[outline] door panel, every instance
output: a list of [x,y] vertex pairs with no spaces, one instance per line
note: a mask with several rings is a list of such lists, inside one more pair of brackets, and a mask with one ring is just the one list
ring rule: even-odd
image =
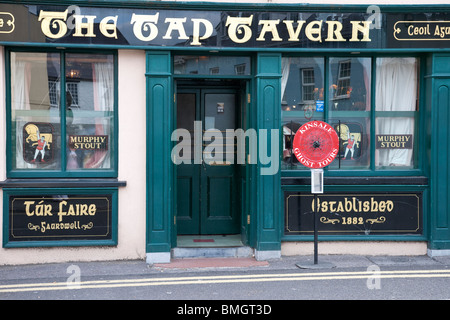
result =
[[[182,163],[177,166],[177,232],[180,234],[196,234],[200,232],[199,219],[200,219],[199,186],[200,182],[199,169],[196,165]],[[199,105],[198,96],[195,92],[190,93],[177,93],[177,128],[182,128],[188,130],[191,137],[191,141],[181,141],[180,144],[186,144],[191,151],[190,158],[193,164],[194,152],[194,122],[198,116],[197,113],[197,105]],[[184,158],[185,155],[179,154]]]
[[[216,89],[206,89],[188,93],[177,93],[177,127],[188,129],[194,140],[194,113],[196,121],[202,121],[203,130],[202,151],[202,164],[179,164],[177,170],[177,192],[178,196],[177,211],[177,234],[231,234],[240,232],[240,218],[238,201],[240,189],[237,176],[237,165],[235,165],[235,141],[234,137],[227,139],[226,134],[227,129],[236,130],[237,120],[236,114],[239,110],[237,100],[238,95],[235,91]],[[192,139],[192,159],[193,161],[194,142]],[[192,105],[195,105],[195,111],[193,111]]]
[[178,168],[178,175],[177,186],[180,191],[183,191],[177,193],[177,217],[178,233],[183,234],[199,233],[199,202],[195,200],[199,197],[194,195],[198,193],[198,174],[196,175],[190,174],[186,176],[182,176],[183,172],[185,168]]

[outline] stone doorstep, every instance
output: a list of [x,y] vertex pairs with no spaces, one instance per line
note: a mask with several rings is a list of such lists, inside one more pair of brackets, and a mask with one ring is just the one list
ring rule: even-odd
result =
[[253,258],[237,258],[230,257],[226,258],[184,258],[172,259],[170,263],[155,263],[153,267],[160,268],[182,269],[195,268],[237,268],[254,267],[267,266],[270,264],[266,261],[258,261]]
[[244,247],[225,247],[221,248],[217,247],[191,248],[179,248],[179,247],[171,249],[171,256],[173,259],[186,258],[249,258],[253,256],[253,248],[242,246]]

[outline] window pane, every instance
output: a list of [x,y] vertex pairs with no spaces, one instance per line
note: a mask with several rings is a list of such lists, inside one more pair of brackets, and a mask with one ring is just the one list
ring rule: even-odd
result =
[[370,111],[371,68],[371,58],[353,58],[341,57],[339,58],[330,58],[329,67],[329,98],[330,112],[345,111]]
[[376,91],[376,151],[375,160],[377,168],[397,166],[407,168],[414,167],[413,150],[414,146],[415,120],[418,103],[418,82],[417,78],[418,70],[418,60],[415,58],[377,58]]
[[66,125],[68,146],[67,151],[67,170],[92,169],[111,169],[113,164],[114,128],[114,64],[112,55],[94,54],[66,54],[66,76]]
[[330,123],[335,129],[339,138],[339,153],[329,167],[333,169],[368,169],[370,165],[370,118],[350,117],[340,119],[330,119]]
[[250,75],[251,70],[250,63],[250,57],[230,56],[174,56],[174,74],[184,74],[215,75]]
[[314,58],[310,57],[299,58],[295,57],[286,57],[282,59],[282,70],[281,91],[282,100],[281,104],[282,112],[283,138],[283,156],[282,169],[302,169],[307,170],[307,168],[299,163],[292,151],[292,143],[294,135],[300,126],[309,121],[314,120],[324,120],[324,98],[323,94],[324,86],[324,57],[318,57]]
[[12,155],[12,169],[31,169],[60,170],[60,110],[59,106],[60,84],[60,56],[56,53],[47,53],[11,52],[11,115],[12,133],[11,137]]
[[371,87],[371,58],[362,58],[334,57],[329,60],[328,108],[329,120],[338,133],[340,145],[340,151],[336,159],[329,167],[334,169],[343,168],[347,168],[366,169],[370,167],[370,121],[371,99],[370,93]]

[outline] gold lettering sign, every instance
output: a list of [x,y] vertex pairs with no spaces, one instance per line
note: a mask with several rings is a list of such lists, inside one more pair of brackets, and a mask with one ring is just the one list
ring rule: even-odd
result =
[[450,40],[450,21],[399,21],[394,24],[394,30],[393,34],[395,39],[399,41],[441,41]]
[[108,136],[104,135],[69,135],[69,148],[72,150],[108,150]]
[[[300,20],[295,22],[291,20],[263,20],[255,21],[253,14],[248,17],[237,17],[227,16],[225,21],[226,33],[231,41],[237,44],[244,44],[253,40],[261,42],[278,42],[283,41],[300,42],[302,31],[309,42],[370,42],[370,28],[373,21],[352,21],[348,22],[332,21],[316,20],[310,21]],[[164,40],[174,40],[185,41],[191,39],[189,46],[202,46],[201,40],[206,40],[212,37],[216,28],[210,20],[203,18],[171,17],[169,11],[164,19],[160,19],[160,12],[142,15],[134,13],[127,19],[132,27],[133,34],[136,39],[147,43],[153,41],[159,36]],[[107,16],[102,18],[95,15],[73,14],[70,23],[74,25],[69,28],[68,10],[61,12],[40,10],[38,19],[41,23],[41,29],[44,35],[52,39],[59,39],[67,36],[93,38],[97,37],[95,24],[99,25],[98,29],[101,35],[108,38],[118,38],[117,26],[118,16]],[[342,34],[342,29],[349,29],[352,33],[347,33],[347,38]],[[253,27],[256,23],[260,27],[257,35]]]
[[397,135],[394,134],[390,135],[376,135],[376,148],[379,149],[412,149],[413,145],[413,137],[411,134],[401,135]]
[[11,33],[13,32],[15,28],[15,23],[14,25],[15,20],[14,16],[11,13],[7,12],[0,12],[0,33]]
[[106,240],[112,238],[112,199],[111,195],[48,195],[46,196],[11,196],[9,202],[9,216],[10,222],[9,241],[56,240],[86,240],[90,239],[94,240],[101,239]]
[[423,230],[422,223],[422,193],[375,192],[371,193],[330,193],[318,196],[316,200],[311,194],[291,191],[285,191],[285,235],[305,235],[313,233],[313,215],[318,215],[319,224],[318,229],[321,234],[358,234],[362,235],[381,234],[421,234]]

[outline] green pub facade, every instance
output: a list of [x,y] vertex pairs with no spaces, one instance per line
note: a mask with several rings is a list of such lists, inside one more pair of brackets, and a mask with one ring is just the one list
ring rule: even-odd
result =
[[[259,261],[304,252],[313,239],[313,216],[318,215],[320,241],[326,242],[325,252],[351,252],[443,255],[450,253],[449,133],[450,113],[450,5],[406,6],[251,4],[152,2],[138,1],[27,1],[0,1],[1,143],[0,169],[2,242],[0,264],[6,264],[70,260],[145,259],[150,263],[170,261],[171,257],[193,254],[213,243],[228,239],[217,252],[224,256],[254,255]],[[295,157],[293,138],[303,124],[318,119],[333,127],[339,137],[339,149],[334,161],[324,169],[324,193],[313,198],[309,168]]]

